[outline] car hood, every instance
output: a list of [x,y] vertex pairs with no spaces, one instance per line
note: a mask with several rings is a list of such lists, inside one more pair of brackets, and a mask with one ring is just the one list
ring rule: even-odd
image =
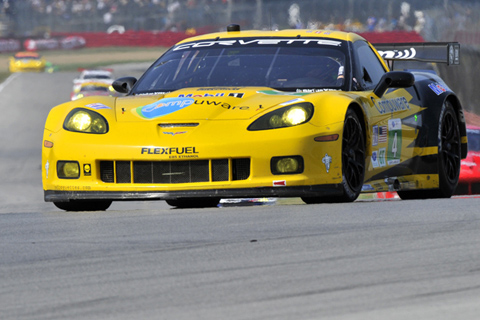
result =
[[236,88],[202,87],[200,88],[188,88],[164,94],[141,95],[121,97],[116,100],[115,110],[118,122],[139,121],[161,121],[210,120],[234,120],[249,119],[265,111],[278,105],[287,105],[302,100],[306,93],[293,93],[277,91],[266,87],[240,87]]

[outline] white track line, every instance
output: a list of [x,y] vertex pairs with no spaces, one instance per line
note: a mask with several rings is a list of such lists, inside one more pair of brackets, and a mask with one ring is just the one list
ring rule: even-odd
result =
[[0,92],[2,92],[5,87],[13,80],[18,76],[18,73],[12,73],[4,82],[0,84]]

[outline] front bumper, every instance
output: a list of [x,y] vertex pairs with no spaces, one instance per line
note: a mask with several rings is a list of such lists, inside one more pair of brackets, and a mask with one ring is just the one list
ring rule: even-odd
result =
[[[42,158],[42,173],[45,201],[58,202],[73,200],[154,200],[205,197],[215,197],[220,198],[326,196],[339,194],[342,180],[341,159],[341,142],[342,124],[321,128],[308,124],[296,127],[265,131],[249,132],[245,130],[245,124],[229,121],[229,125],[222,127],[222,123],[208,124],[215,127],[202,130],[177,130],[175,135],[159,132],[157,126],[150,132],[145,132],[145,125],[134,129],[131,124],[126,128],[102,135],[74,133],[61,130],[57,133],[45,130],[44,139],[54,144],[51,148],[43,147]],[[304,162],[303,171],[295,174],[273,174],[271,168],[272,157],[301,156]],[[58,161],[76,161],[81,169],[79,179],[62,179],[58,177],[57,166]],[[340,137],[337,141],[315,142],[314,137],[338,133]],[[177,176],[183,167],[198,180]],[[170,166],[169,170],[158,173],[165,165]],[[219,132],[225,132],[223,137],[214,136]],[[192,167],[203,172],[194,173]],[[248,169],[243,168],[248,162]]]
[[292,187],[276,188],[272,187],[228,189],[197,190],[187,191],[156,191],[136,192],[82,191],[64,191],[44,190],[45,201],[50,202],[66,202],[72,200],[101,200],[124,201],[155,200],[164,200],[184,198],[223,198],[278,197],[313,197],[321,195],[324,196],[334,196],[342,194],[342,189],[340,184],[334,184],[330,185],[320,185]]

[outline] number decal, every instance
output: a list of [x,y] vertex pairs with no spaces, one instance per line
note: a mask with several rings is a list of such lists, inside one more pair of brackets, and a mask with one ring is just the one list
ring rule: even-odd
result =
[[399,164],[401,160],[402,140],[402,128],[401,119],[392,119],[388,121],[388,137],[387,160],[387,164],[392,165]]

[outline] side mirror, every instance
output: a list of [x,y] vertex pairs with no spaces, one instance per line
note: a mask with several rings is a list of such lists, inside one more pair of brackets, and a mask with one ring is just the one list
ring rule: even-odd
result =
[[384,74],[377,85],[373,91],[373,93],[381,98],[388,88],[405,88],[413,86],[415,81],[414,75],[412,73],[403,71],[392,71]]
[[138,80],[134,77],[123,77],[116,80],[112,83],[112,85],[115,90],[116,91],[120,93],[129,93],[132,88],[137,81]]

